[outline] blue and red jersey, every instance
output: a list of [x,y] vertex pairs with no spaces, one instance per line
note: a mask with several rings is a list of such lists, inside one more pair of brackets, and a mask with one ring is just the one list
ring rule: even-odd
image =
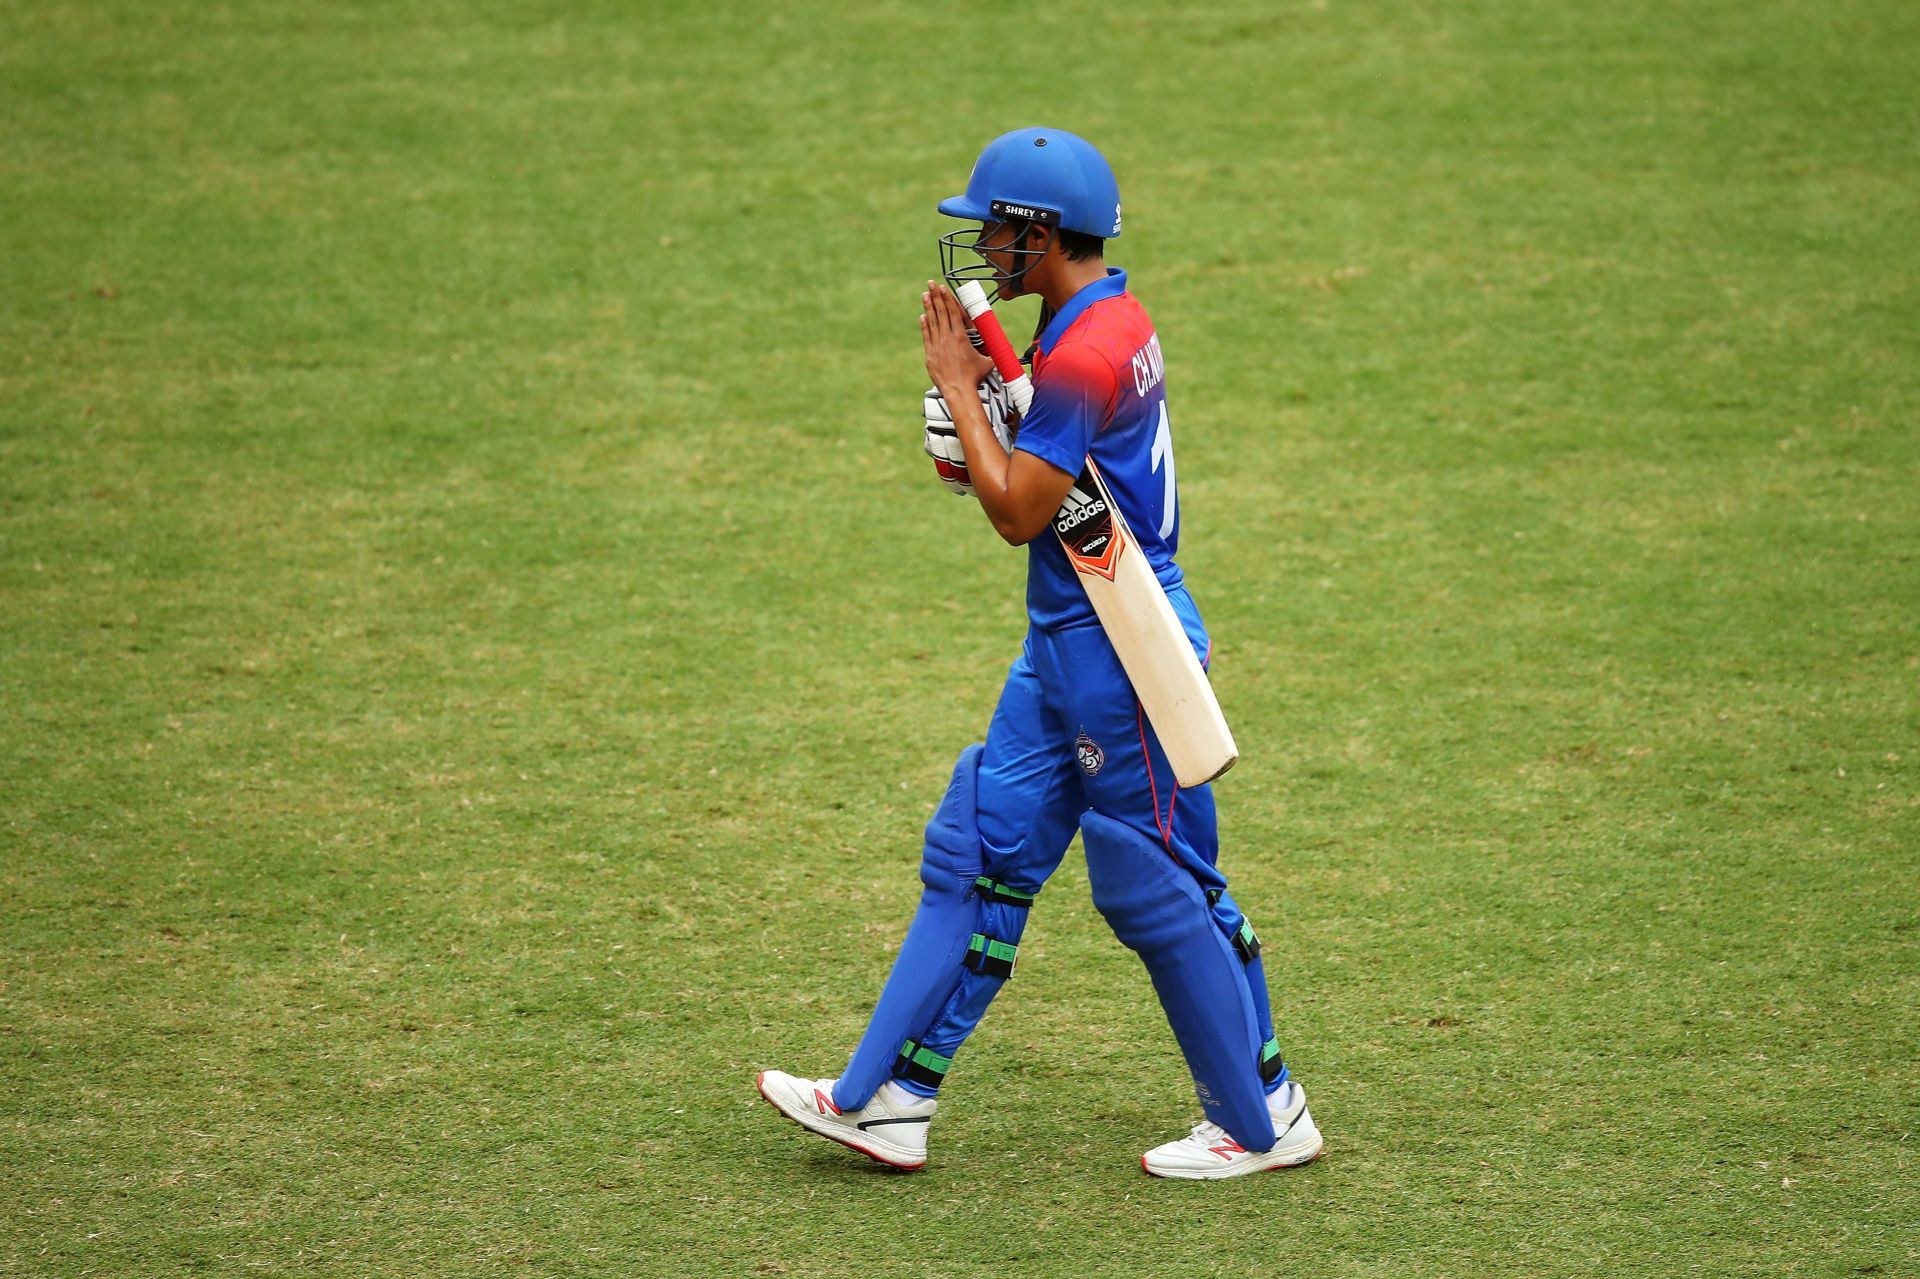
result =
[[[1078,477],[1090,456],[1164,589],[1180,587],[1183,577],[1174,557],[1178,545],[1179,517],[1161,349],[1147,313],[1126,289],[1125,271],[1110,267],[1105,278],[1086,286],[1055,314],[1037,341],[1032,368],[1035,396],[1013,446]],[[1033,625],[1054,628],[1094,623],[1098,620],[1055,534],[1050,527],[1029,543],[1028,611]]]

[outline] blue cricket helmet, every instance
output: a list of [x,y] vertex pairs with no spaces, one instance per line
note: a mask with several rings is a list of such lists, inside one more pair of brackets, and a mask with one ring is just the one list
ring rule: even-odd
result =
[[1102,239],[1117,237],[1121,231],[1120,194],[1110,165],[1092,144],[1073,134],[1057,129],[1031,127],[1007,133],[989,143],[976,161],[964,193],[940,202],[938,212],[949,216],[983,222],[1022,221],[1067,229]]

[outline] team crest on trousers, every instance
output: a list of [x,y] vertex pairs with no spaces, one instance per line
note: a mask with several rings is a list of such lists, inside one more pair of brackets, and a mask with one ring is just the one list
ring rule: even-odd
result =
[[1093,741],[1083,728],[1076,739],[1075,746],[1078,763],[1084,774],[1089,777],[1097,776],[1104,764],[1105,760],[1104,750]]

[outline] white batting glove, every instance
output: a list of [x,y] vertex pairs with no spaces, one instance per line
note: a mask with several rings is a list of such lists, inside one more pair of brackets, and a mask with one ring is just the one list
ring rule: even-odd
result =
[[[924,450],[933,461],[940,481],[956,495],[971,495],[973,490],[964,451],[947,404],[938,389],[930,387],[924,394],[925,443]],[[979,387],[980,399],[996,438],[1003,448],[1011,448],[1013,439],[1012,412],[1001,376],[991,371]]]

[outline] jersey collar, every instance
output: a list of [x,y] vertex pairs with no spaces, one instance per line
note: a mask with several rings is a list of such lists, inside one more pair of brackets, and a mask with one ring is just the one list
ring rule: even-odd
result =
[[1087,308],[1096,302],[1121,295],[1126,291],[1127,280],[1125,270],[1115,267],[1108,267],[1106,277],[1084,286],[1055,315],[1038,338],[1038,348],[1042,353],[1050,356],[1057,342]]

